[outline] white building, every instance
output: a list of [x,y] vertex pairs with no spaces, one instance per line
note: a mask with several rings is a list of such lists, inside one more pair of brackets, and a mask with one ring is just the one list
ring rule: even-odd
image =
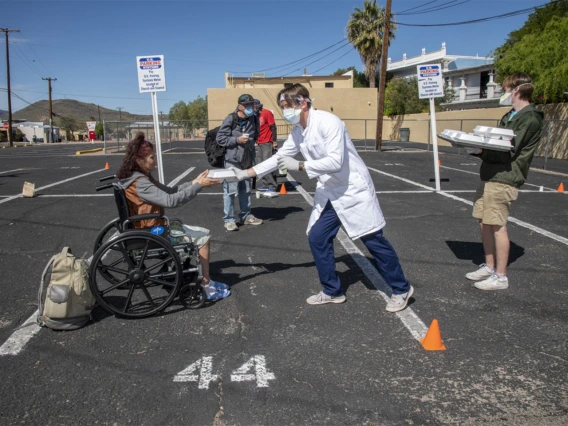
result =
[[468,56],[448,55],[446,51],[446,43],[442,43],[441,50],[427,53],[423,47],[421,55],[408,58],[404,53],[402,60],[394,62],[388,57],[387,70],[396,76],[411,78],[417,76],[417,65],[438,63],[442,65],[443,74],[447,87],[453,89],[454,95],[453,101],[443,105],[450,110],[495,107],[499,106],[499,98],[501,94],[501,86],[494,82],[493,65],[493,58],[474,56]]
[[[18,130],[23,133],[25,137],[25,141],[29,142],[33,142],[35,140],[39,141],[40,139],[46,143],[51,142],[50,133],[51,133],[51,129],[50,125],[46,125],[42,122],[31,122],[26,121],[22,122],[13,124],[13,128]],[[59,127],[54,126],[53,128],[54,140],[59,140],[60,135],[60,131]]]

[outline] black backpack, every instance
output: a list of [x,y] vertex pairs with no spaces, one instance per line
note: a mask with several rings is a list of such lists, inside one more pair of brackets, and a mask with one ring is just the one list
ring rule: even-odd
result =
[[[214,167],[220,168],[224,167],[224,159],[226,151],[226,148],[217,144],[216,137],[217,139],[217,134],[221,126],[218,126],[213,129],[209,130],[206,134],[204,146],[205,151],[209,164]],[[230,114],[232,117],[231,132],[237,127],[238,121],[238,114],[234,112]],[[259,126],[259,122],[258,117],[255,116],[255,126],[258,133]]]
[[[218,126],[213,129],[209,130],[206,134],[204,147],[207,158],[210,165],[214,167],[221,168],[224,166],[224,157],[226,152],[226,148],[222,146],[218,145],[216,140],[217,134],[221,126]],[[238,117],[236,113],[232,113],[232,120],[231,131],[235,129],[238,121]]]

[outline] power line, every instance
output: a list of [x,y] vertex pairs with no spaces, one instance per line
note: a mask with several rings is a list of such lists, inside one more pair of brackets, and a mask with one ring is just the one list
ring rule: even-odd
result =
[[350,50],[333,61],[324,66],[317,70],[312,73],[315,74],[323,69],[336,62],[340,59],[347,55],[347,54],[351,53],[351,50]]
[[24,53],[16,43],[15,46],[17,50],[14,51],[21,61],[31,69],[37,76],[41,78],[41,76],[35,69],[31,64],[31,61],[26,57]]
[[455,7],[468,2],[472,0],[463,0],[456,4],[452,4],[459,0],[454,0],[449,2],[438,5],[438,6],[423,10],[409,13],[402,14],[407,16],[410,15],[414,15],[430,13],[441,10],[449,8]]
[[336,46],[337,45],[346,41],[347,40],[343,39],[319,51],[289,63],[274,67],[259,70],[255,71],[244,71],[236,72],[232,71],[233,73],[238,74],[245,74],[255,72],[262,72],[274,70],[280,68],[284,68],[290,65],[295,64],[302,61],[318,55],[318,54],[330,49],[331,48]]
[[439,0],[432,0],[422,5],[416,6],[412,8],[404,10],[400,12],[396,12],[393,14],[397,15],[400,15],[405,13],[406,12],[421,8],[429,4],[437,2]]
[[[69,96],[86,97],[104,98],[109,99],[118,99],[137,100],[141,100],[143,97],[126,97],[106,96],[86,94],[78,94],[58,92],[52,92],[52,94],[57,95]],[[19,92],[42,93],[46,93],[42,91],[26,90],[20,89]],[[179,99],[164,98],[160,98],[160,100],[178,101]],[[0,88],[1,89],[5,90],[5,88]]]
[[322,57],[307,64],[303,65],[299,68],[293,70],[287,73],[288,74],[281,75],[282,77],[287,76],[293,73],[302,69],[303,68],[320,61],[326,57],[334,53],[339,50],[343,49],[346,47],[351,46],[347,43],[340,47],[327,54]]
[[[493,20],[502,19],[527,13],[542,7],[545,6],[544,4],[540,6],[527,8],[502,14],[473,20],[457,22],[450,23],[430,24],[410,24],[406,23],[396,22],[397,25],[404,26],[427,27],[435,27],[452,26],[469,24],[492,21]],[[549,4],[557,3],[565,0],[558,0],[552,1],[546,5],[551,5]]]

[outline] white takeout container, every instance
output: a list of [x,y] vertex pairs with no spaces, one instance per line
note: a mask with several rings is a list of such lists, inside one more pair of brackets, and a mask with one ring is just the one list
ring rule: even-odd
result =
[[[442,133],[438,134],[439,138],[450,142],[452,146],[460,148],[465,147],[477,148],[507,152],[511,150],[512,146],[510,140],[502,140],[495,136],[491,138],[480,135],[470,134],[464,132],[451,130],[452,129],[445,129]],[[479,129],[479,133],[484,133],[493,134],[487,129],[496,129],[494,128],[487,128],[483,129]],[[485,126],[477,126],[481,128]],[[501,130],[508,130],[506,129],[498,129]]]
[[230,169],[213,169],[208,172],[208,177],[214,179],[226,180],[228,182],[238,181],[234,171]]
[[499,140],[498,139],[509,141],[513,139],[515,135],[513,131],[509,129],[498,128],[486,126],[476,126],[474,130],[474,134],[480,136],[487,138]]

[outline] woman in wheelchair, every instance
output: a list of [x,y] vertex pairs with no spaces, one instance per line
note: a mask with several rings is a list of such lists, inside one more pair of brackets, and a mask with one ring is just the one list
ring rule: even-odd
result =
[[[164,208],[177,207],[186,203],[196,196],[205,187],[209,187],[220,184],[222,181],[209,178],[207,169],[191,182],[172,187],[168,187],[155,180],[151,174],[157,165],[153,144],[145,140],[145,133],[138,133],[134,140],[129,143],[121,166],[116,175],[126,195],[130,215],[136,215],[156,213],[164,215]],[[179,220],[170,220],[170,237],[172,244],[177,244],[191,241],[198,249],[203,271],[203,279],[202,283],[207,295],[207,300],[219,300],[231,295],[228,285],[211,280],[209,270],[210,245],[209,241],[210,235],[209,230],[200,227],[184,225]],[[165,219],[152,219],[133,223],[133,228],[149,228],[160,225],[165,225]]]

